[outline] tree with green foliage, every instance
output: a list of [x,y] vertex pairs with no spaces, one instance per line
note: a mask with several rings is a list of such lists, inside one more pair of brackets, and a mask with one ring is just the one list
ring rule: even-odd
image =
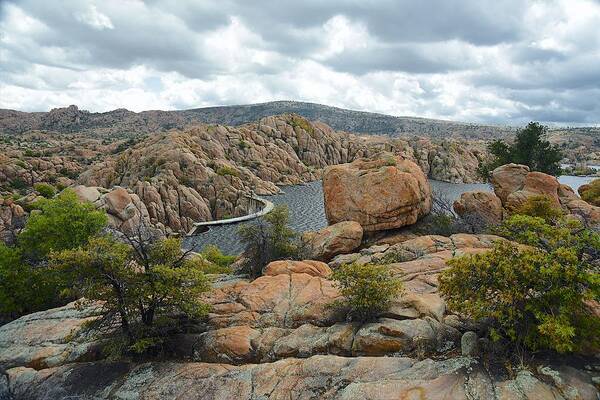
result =
[[53,252],[50,257],[50,265],[53,269],[71,277],[74,283],[73,288],[77,295],[86,298],[85,302],[102,301],[101,312],[102,316],[90,326],[101,331],[112,328],[116,319],[120,323],[125,351],[139,353],[158,347],[167,335],[178,327],[177,318],[203,318],[207,313],[210,307],[199,300],[200,295],[210,288],[210,282],[202,271],[204,266],[202,258],[197,256],[191,257],[189,252],[181,251],[181,239],[169,238],[150,243],[129,238],[132,244],[123,243],[108,235],[91,238],[87,244],[76,249]]
[[45,274],[45,270],[41,268],[35,268],[23,262],[20,249],[15,247],[9,247],[0,242],[0,316],[4,319],[11,320],[25,314],[58,305],[56,300],[59,296],[59,285],[57,285],[57,276],[53,274]]
[[483,163],[479,166],[479,170],[480,174],[487,178],[492,170],[504,164],[513,163],[527,165],[533,171],[537,171],[556,176],[561,173],[560,161],[563,156],[558,146],[552,144],[546,140],[547,132],[547,127],[535,122],[531,122],[524,128],[517,132],[514,143],[508,144],[501,140],[495,140],[487,148],[494,158],[491,162]]
[[244,253],[247,260],[245,269],[253,278],[261,275],[263,267],[271,261],[298,257],[299,247],[296,241],[297,235],[295,231],[288,226],[289,218],[288,208],[284,205],[277,205],[266,215],[258,219],[256,223],[243,225],[239,228],[238,233],[241,239],[246,245],[246,249]]
[[491,321],[490,336],[494,339],[504,338],[509,340],[519,349],[526,347],[532,350],[549,349],[564,352],[598,349],[600,345],[600,319],[587,308],[587,301],[600,299],[600,278],[597,268],[600,253],[600,234],[583,228],[578,221],[562,218],[552,224],[539,217],[512,215],[495,232],[505,237],[527,246],[520,246],[510,242],[502,242],[486,253],[459,257],[448,261],[450,268],[441,274],[439,290],[445,298],[450,309],[474,319],[487,319]]
[[398,296],[402,289],[402,283],[399,279],[392,276],[387,266],[370,264],[345,264],[336,269],[332,274],[332,278],[344,299],[333,302],[333,306],[345,310],[349,319],[361,321],[366,321],[374,319],[382,312],[386,310],[392,300]]
[[81,202],[73,190],[67,189],[52,199],[41,199],[36,202],[36,206],[39,210],[31,214],[24,229],[18,237],[19,246],[24,256],[33,261],[39,261],[47,257],[50,252],[74,248],[85,244],[89,238],[99,233],[107,225],[107,218],[105,213],[96,209],[91,203]]
[[63,296],[71,284],[69,279],[47,268],[47,257],[53,251],[76,248],[86,243],[93,236],[99,233],[106,226],[107,218],[103,211],[96,211],[92,204],[79,202],[74,192],[66,191],[52,199],[42,199],[35,203],[41,208],[30,215],[23,230],[16,238],[16,245],[12,248],[0,243],[0,313],[12,319],[21,315],[62,305],[70,298]]

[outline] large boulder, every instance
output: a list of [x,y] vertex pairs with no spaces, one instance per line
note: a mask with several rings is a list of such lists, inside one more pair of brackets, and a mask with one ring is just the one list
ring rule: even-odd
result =
[[531,172],[526,175],[522,188],[508,195],[506,200],[505,207],[509,209],[515,209],[522,205],[528,198],[542,195],[552,200],[556,206],[560,206],[560,203],[558,193],[560,185],[556,177],[551,176],[540,172]]
[[357,221],[362,227],[367,232],[391,229],[413,224],[420,218],[431,211],[431,190],[426,177],[420,168],[413,162],[388,153],[384,153],[372,159],[357,159],[351,163],[332,166],[325,169],[323,177],[323,183],[325,210],[327,219],[331,225],[343,221]]
[[469,191],[461,194],[460,198],[454,202],[453,207],[455,212],[464,219],[473,222],[480,222],[484,225],[496,224],[501,222],[503,215],[502,203],[499,197],[490,192],[478,191]]
[[506,203],[507,199],[510,194],[522,189],[526,177],[529,172],[529,167],[524,165],[510,163],[499,167],[493,170],[490,177],[490,181],[493,186],[495,194],[500,198],[503,204]]
[[278,260],[270,263],[263,269],[263,275],[268,276],[274,276],[284,274],[304,273],[312,276],[323,277],[328,277],[332,272],[328,265],[320,261],[308,260],[301,261],[287,260]]
[[303,235],[302,239],[307,248],[309,258],[317,260],[327,261],[339,254],[343,254],[351,252],[360,246],[363,235],[363,228],[358,222],[352,221],[342,221],[315,232],[308,232]]

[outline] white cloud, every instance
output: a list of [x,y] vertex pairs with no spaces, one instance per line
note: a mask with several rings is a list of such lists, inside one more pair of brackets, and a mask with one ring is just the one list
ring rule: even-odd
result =
[[77,12],[74,14],[76,19],[81,22],[87,24],[93,28],[99,30],[110,29],[114,29],[111,19],[103,13],[99,12],[95,4],[90,4],[85,11],[81,12]]
[[0,107],[36,111],[72,104],[97,112],[123,107],[136,111],[148,109],[175,109],[287,99],[314,102],[367,111],[469,121],[517,123],[542,118],[549,122],[598,123],[600,108],[600,38],[600,3],[588,0],[514,1],[488,7],[475,0],[458,1],[440,0],[436,5],[443,17],[434,16],[419,4],[386,2],[364,4],[339,0],[295,2],[264,0],[259,4],[238,0],[222,0],[218,2],[111,0],[64,0],[61,8],[34,0],[6,1],[0,4]]

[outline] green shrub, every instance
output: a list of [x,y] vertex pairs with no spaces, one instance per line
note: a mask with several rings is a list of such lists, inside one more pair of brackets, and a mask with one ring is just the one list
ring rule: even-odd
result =
[[41,154],[39,152],[31,150],[32,149],[26,149],[23,154],[28,157],[39,157]]
[[57,251],[74,248],[85,244],[89,238],[99,233],[107,225],[107,218],[105,212],[96,210],[92,204],[80,202],[76,194],[71,190],[67,189],[52,199],[39,199],[36,204],[40,211],[30,215],[25,228],[18,237],[18,243],[25,256],[34,261],[38,261],[46,257],[52,251]]
[[239,175],[239,171],[234,168],[227,166],[220,166],[216,171],[217,174],[223,176],[233,176],[238,177]]
[[290,123],[294,128],[298,127],[302,129],[311,135],[314,134],[314,129],[310,123],[309,121],[302,117],[297,115],[291,115],[290,119]]
[[10,187],[13,189],[21,191],[29,187],[28,183],[22,179],[20,178],[14,178],[10,183]]
[[585,190],[581,190],[581,198],[587,202],[591,204],[596,206],[600,206],[600,178],[594,180],[588,184]]
[[596,233],[590,230],[584,229],[582,225],[579,221],[568,218],[562,218],[551,224],[547,222],[542,218],[516,214],[511,216],[505,220],[498,227],[494,228],[493,233],[523,244],[540,248],[549,251],[561,247],[572,248],[577,250],[578,254],[583,255],[591,256],[593,252],[594,246],[600,246],[600,236]]
[[73,290],[88,301],[103,301],[102,313],[104,317],[97,320],[89,327],[98,330],[110,329],[114,324],[114,316],[118,316],[121,330],[121,338],[125,341],[124,351],[134,353],[143,353],[153,350],[159,350],[164,338],[178,328],[178,320],[182,315],[188,318],[195,319],[205,317],[209,310],[209,306],[199,300],[201,294],[210,289],[210,283],[201,269],[202,260],[198,257],[189,258],[181,251],[181,240],[172,238],[150,243],[132,241],[133,245],[122,243],[110,236],[93,237],[86,245],[75,249],[52,253],[50,260],[51,268],[72,277],[74,283]]
[[42,196],[46,198],[51,198],[55,195],[56,191],[56,190],[52,185],[44,183],[38,183],[34,185],[34,190],[36,191]]
[[598,275],[591,272],[590,266],[578,256],[577,251],[572,248],[560,247],[551,252],[533,248],[522,249],[511,243],[499,243],[491,252],[454,258],[448,261],[449,268],[440,275],[440,292],[445,298],[450,309],[475,319],[490,318],[492,326],[490,333],[492,339],[507,338],[519,348],[524,346],[533,350],[548,349],[564,352],[593,348],[597,349],[600,344],[600,320],[587,310],[584,301],[600,296]]
[[336,307],[344,309],[349,317],[354,320],[364,321],[371,320],[377,317],[381,312],[386,310],[390,302],[399,295],[402,289],[402,283],[398,278],[394,278],[389,271],[386,266],[367,264],[362,265],[358,264],[345,264],[336,269],[333,273],[332,278],[344,299],[332,304]]
[[249,147],[249,144],[243,139],[239,141],[238,146],[240,150],[244,150]]
[[207,273],[227,273],[231,272],[230,265],[236,260],[237,256],[225,255],[221,251],[217,246],[213,245],[206,245],[200,254],[213,265],[205,267],[204,272]]
[[245,267],[245,271],[254,277],[260,276],[262,272],[262,268],[270,262],[276,260],[294,258],[298,256],[299,252],[299,248],[296,241],[297,235],[295,231],[288,226],[289,216],[287,206],[283,205],[277,205],[271,212],[261,218],[255,223],[243,225],[239,228],[238,233],[242,241],[246,246],[244,254],[246,260]]
[[545,195],[538,195],[530,197],[521,205],[514,210],[513,209],[513,214],[518,214],[541,218],[546,222],[551,223],[561,218],[564,214],[561,208],[553,202],[551,198]]
[[600,320],[586,308],[585,300],[600,298],[600,279],[597,270],[600,259],[600,234],[584,228],[579,221],[563,217],[550,221],[537,217],[516,214],[511,216],[495,229],[495,233],[528,247],[509,242],[499,244],[489,253],[461,257],[447,261],[450,268],[440,275],[440,291],[451,309],[476,319],[492,318],[492,338],[506,337],[518,347],[526,346],[531,349],[552,349],[560,352],[598,349],[600,336],[595,334],[600,328]]

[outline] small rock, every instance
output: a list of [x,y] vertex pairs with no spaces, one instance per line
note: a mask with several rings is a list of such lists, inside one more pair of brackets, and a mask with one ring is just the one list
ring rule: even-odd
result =
[[478,338],[476,333],[472,331],[467,331],[462,335],[461,340],[461,351],[463,356],[473,356],[477,354],[478,346]]

